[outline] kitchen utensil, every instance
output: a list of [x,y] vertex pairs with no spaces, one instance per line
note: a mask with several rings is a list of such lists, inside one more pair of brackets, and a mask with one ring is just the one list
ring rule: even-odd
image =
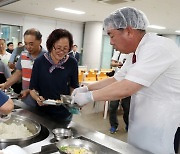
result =
[[43,104],[50,105],[58,105],[56,106],[61,105],[63,104],[58,102],[59,101],[53,100],[48,100],[50,99],[43,101]]
[[70,104],[72,99],[73,98],[69,95],[60,95],[60,97],[63,102],[63,103],[68,104]]
[[61,100],[52,100],[50,99],[43,101],[43,104],[49,105],[53,105],[57,106],[62,105],[66,108],[67,108],[68,111],[73,114],[79,114],[80,112],[80,106],[79,108],[78,104],[75,103],[71,104],[72,100],[72,97],[69,95],[60,95]]
[[41,147],[41,151],[40,152],[32,153],[35,154],[48,154],[58,152],[58,149],[56,145],[54,144],[48,144],[50,145],[45,145]]
[[5,89],[4,92],[8,97],[9,95],[9,98],[14,99],[18,99],[19,95],[20,94],[15,93],[13,89],[11,88],[7,88],[9,89]]
[[41,125],[35,121],[32,120],[22,116],[16,115],[14,115],[12,114],[9,120],[8,120],[3,123],[10,124],[14,123],[18,125],[19,125],[23,124],[32,134],[31,136],[22,138],[10,139],[6,139],[0,138],[0,142],[10,142],[18,144],[17,143],[17,142],[22,141],[27,141],[34,138],[36,136],[40,133],[41,129]]
[[80,112],[80,106],[76,103],[74,103],[73,97],[69,95],[60,95],[62,102],[63,100],[63,105],[68,109],[70,113],[75,114],[79,114]]
[[77,106],[77,104],[73,105],[74,104],[71,105],[72,97],[69,95],[60,95],[60,100],[56,100],[48,99],[42,102],[45,104],[50,105],[69,105],[70,107],[70,105],[73,106]]
[[72,147],[83,148],[90,151],[94,154],[96,154],[100,153],[100,148],[94,144],[88,141],[83,140],[79,139],[65,139],[67,140],[62,140],[56,143],[56,145],[59,149],[61,153],[63,151],[62,148],[64,147],[68,147],[66,146]]
[[[70,96],[70,95],[60,95],[62,101],[63,101],[63,104],[65,104],[68,105],[69,107],[77,107],[77,108],[80,108],[80,106],[77,103],[73,102],[73,96]],[[73,102],[73,103],[72,102]]]
[[6,114],[8,115],[2,114],[0,114],[0,122],[4,122],[10,119],[11,118],[11,114]]
[[52,130],[52,134],[53,133],[56,140],[58,141],[64,139],[71,138],[73,135],[71,129],[60,128],[56,128]]
[[43,104],[50,105],[66,105],[71,103],[71,99],[72,99],[70,95],[60,95],[60,99],[62,100],[54,100],[50,99],[43,101]]

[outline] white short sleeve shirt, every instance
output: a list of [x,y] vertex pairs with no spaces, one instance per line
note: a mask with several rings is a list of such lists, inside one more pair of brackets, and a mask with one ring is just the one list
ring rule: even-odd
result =
[[11,54],[6,51],[6,52],[4,55],[0,55],[0,58],[4,64],[5,63],[7,66],[8,64],[8,62],[11,56]]
[[[112,60],[117,61],[123,63],[124,59],[126,59],[128,55],[129,54],[124,54],[119,52],[119,51],[114,50],[113,57],[112,55]],[[119,58],[119,59],[118,60],[118,58]]]

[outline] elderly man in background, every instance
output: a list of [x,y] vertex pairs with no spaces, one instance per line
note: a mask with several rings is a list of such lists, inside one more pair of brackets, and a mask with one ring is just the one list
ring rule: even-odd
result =
[[31,106],[35,106],[36,104],[36,103],[31,97],[29,94],[30,92],[29,87],[32,70],[33,64],[35,59],[39,57],[45,53],[46,51],[41,47],[42,37],[41,33],[37,30],[33,28],[32,29],[28,29],[24,34],[24,41],[26,50],[22,51],[21,55],[16,64],[16,70],[13,74],[8,80],[8,81],[0,85],[0,88],[5,89],[9,88],[12,85],[18,81],[22,78],[22,89],[23,89],[21,93],[22,100],[27,104]]
[[73,94],[75,102],[82,106],[90,102],[97,101],[114,100],[121,99],[128,96],[132,96],[130,110],[128,136],[128,143],[156,154],[171,154],[175,153],[174,148],[174,137],[180,123],[180,54],[179,49],[173,41],[167,38],[159,36],[155,34],[146,33],[146,30],[148,23],[146,16],[140,11],[134,8],[126,7],[117,10],[111,14],[104,21],[104,28],[110,37],[110,44],[117,50],[127,54],[134,53],[132,60],[132,64],[126,67],[125,65],[112,77],[84,87],[78,88],[74,90]]
[[0,58],[2,61],[3,62],[7,65],[8,65],[8,62],[11,56],[11,54],[6,51],[6,43],[5,39],[0,38]]

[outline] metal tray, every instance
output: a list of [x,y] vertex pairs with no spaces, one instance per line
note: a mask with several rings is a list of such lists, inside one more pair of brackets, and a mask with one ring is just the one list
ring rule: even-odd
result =
[[8,98],[14,99],[18,99],[20,95],[20,94],[15,93],[12,88],[9,88],[4,91],[4,93],[8,96],[10,97]]
[[47,100],[43,101],[43,104],[50,105],[58,105],[56,106],[60,105],[63,105],[67,107],[72,107],[79,108],[81,107],[77,104],[76,103],[72,104],[71,105],[72,97],[69,95],[60,95],[60,97],[62,101],[62,103],[57,102],[59,101],[53,100]]
[[13,94],[8,94],[6,95],[10,97],[8,98],[14,99],[18,99],[20,96],[20,94],[12,93]]
[[93,143],[99,147],[101,152],[97,154],[122,154],[118,152],[113,150],[113,149],[110,148],[100,144],[94,141],[93,140],[83,136],[79,136],[79,137],[76,138],[79,139],[91,142],[92,143]]
[[66,139],[62,140],[56,143],[56,145],[58,148],[61,154],[62,153],[64,152],[60,150],[61,147],[66,146],[71,146],[80,148],[84,148],[90,151],[94,154],[99,154],[100,152],[100,148],[94,144],[88,141],[83,140],[79,139]]
[[43,101],[43,104],[50,105],[70,105],[71,103],[72,97],[69,95],[60,95],[60,100],[63,102],[59,102],[55,100],[47,100]]
[[44,103],[42,104],[51,105],[62,105],[64,104],[54,100],[46,100],[42,102]]

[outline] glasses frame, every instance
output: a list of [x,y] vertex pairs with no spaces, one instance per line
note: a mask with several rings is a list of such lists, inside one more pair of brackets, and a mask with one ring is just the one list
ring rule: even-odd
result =
[[63,48],[56,48],[53,44],[53,49],[56,51],[63,51],[64,53],[68,53],[69,52],[69,48],[65,49],[66,48],[61,49]]

